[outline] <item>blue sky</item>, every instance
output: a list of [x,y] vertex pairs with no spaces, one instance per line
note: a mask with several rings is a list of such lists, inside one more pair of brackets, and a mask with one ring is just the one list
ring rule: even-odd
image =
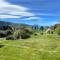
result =
[[1,21],[5,21],[17,23],[24,23],[32,25],[36,24],[41,25],[53,25],[57,23],[60,18],[60,0],[0,0],[0,19]]

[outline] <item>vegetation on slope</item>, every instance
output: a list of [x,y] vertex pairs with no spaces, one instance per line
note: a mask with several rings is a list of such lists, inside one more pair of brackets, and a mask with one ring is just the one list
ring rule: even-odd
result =
[[[17,27],[12,27],[11,25],[9,29],[8,28],[7,29],[4,29],[4,27],[3,27],[3,30],[0,29],[0,34],[2,33],[1,31],[4,31],[3,35],[0,35],[1,37],[3,36],[4,38],[0,38],[0,60],[60,60],[60,28],[58,27],[59,25],[58,26],[55,25],[55,26],[52,26],[52,28],[50,27],[47,28],[47,27],[44,27],[44,26],[38,27],[38,26],[25,26],[25,25],[18,25],[18,26],[17,25],[13,25]],[[3,36],[5,32],[7,34],[5,37]],[[10,31],[8,32],[8,35],[6,31]],[[10,28],[12,28],[11,30]],[[51,32],[53,32],[53,34]],[[47,34],[46,31],[47,31]],[[12,33],[12,34],[9,34]],[[32,28],[32,27],[34,27]],[[56,34],[56,33],[58,33]],[[31,37],[29,38],[29,37]],[[9,25],[8,26],[9,26]],[[52,29],[53,28],[53,29]],[[27,38],[28,38],[28,39]],[[7,39],[7,40],[6,40]]]

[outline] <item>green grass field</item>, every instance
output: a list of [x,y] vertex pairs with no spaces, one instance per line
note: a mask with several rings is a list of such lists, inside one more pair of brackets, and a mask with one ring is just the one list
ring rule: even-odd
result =
[[32,36],[31,38],[23,40],[22,39],[20,40],[10,40],[0,39],[0,44],[3,44],[4,46],[0,48],[0,60],[60,60],[60,38],[56,35],[41,35],[37,36]]

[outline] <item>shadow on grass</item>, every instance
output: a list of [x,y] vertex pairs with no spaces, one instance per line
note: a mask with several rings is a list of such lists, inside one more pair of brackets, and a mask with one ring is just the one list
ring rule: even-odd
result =
[[0,48],[4,47],[4,44],[0,44]]

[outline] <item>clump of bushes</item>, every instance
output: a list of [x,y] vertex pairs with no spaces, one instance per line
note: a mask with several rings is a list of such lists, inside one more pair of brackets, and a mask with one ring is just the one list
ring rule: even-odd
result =
[[43,35],[45,33],[41,32],[40,35]]
[[23,39],[29,38],[32,33],[32,31],[29,31],[31,30],[24,28],[26,29],[21,30],[20,33],[20,37]]
[[53,34],[53,31],[49,31],[46,33],[50,34]]
[[6,32],[0,31],[0,38],[5,37],[7,36]]
[[16,38],[12,36],[8,36],[7,35],[6,40],[16,40]]
[[[32,31],[24,27],[25,28],[21,28],[17,30],[14,31],[16,32],[12,33],[10,30],[7,35],[9,35],[9,36],[6,37],[6,40],[15,40],[22,39],[26,39],[30,37],[32,33]],[[9,34],[12,34],[12,35],[10,36]]]
[[13,33],[13,31],[11,30],[7,30],[6,33],[8,35],[12,35]]
[[31,33],[32,32],[27,29],[25,27],[24,29],[20,29],[20,31],[16,34],[16,38],[19,39],[19,38],[22,39],[26,39],[30,37]]
[[35,33],[34,32],[34,36],[37,36],[39,34]]
[[0,43],[0,47],[1,49],[4,45]]
[[0,29],[0,38],[5,37],[9,36],[7,35],[12,35],[13,34],[13,30],[11,26],[3,26],[2,28],[4,29]]
[[54,28],[55,32],[60,36],[60,23],[56,24],[55,23]]
[[13,33],[13,31],[9,30],[5,31],[0,31],[0,38],[5,37],[9,36],[7,35],[12,35]]
[[57,27],[55,30],[58,35],[60,36],[60,27]]
[[26,39],[30,37],[31,36],[27,33],[21,32],[20,35],[21,40],[22,39]]
[[28,33],[24,30],[19,30],[21,31],[15,32],[16,33],[10,36],[8,36],[7,35],[6,40],[13,40],[22,39],[26,39],[30,37],[30,34]]

